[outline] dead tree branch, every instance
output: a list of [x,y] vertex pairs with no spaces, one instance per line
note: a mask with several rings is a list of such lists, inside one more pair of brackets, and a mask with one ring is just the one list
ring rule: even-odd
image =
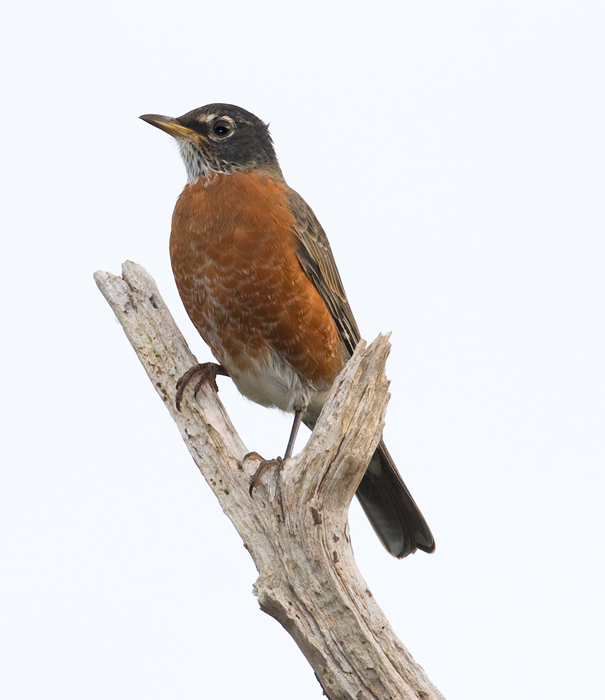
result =
[[388,398],[388,383],[383,370],[389,350],[388,338],[380,335],[369,348],[362,341],[348,364],[336,380],[317,425],[305,448],[280,469],[267,470],[251,498],[249,492],[250,478],[259,463],[244,456],[248,453],[210,384],[203,386],[196,401],[188,387],[179,413],[175,407],[175,381],[196,362],[159,293],[152,277],[140,266],[128,261],[123,266],[121,278],[102,271],[95,274],[96,283],[110,304],[157,391],[177,425],[191,455],[242,538],[260,574],[254,588],[262,609],[280,622],[301,648],[330,700],[440,700],[444,699],[396,636],[356,567],[348,535],[347,515],[350,503],[381,435]]

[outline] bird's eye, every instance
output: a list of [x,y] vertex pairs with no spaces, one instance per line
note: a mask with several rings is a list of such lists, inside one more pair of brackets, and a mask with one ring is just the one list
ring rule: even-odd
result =
[[231,134],[234,128],[233,123],[224,119],[220,119],[213,123],[212,129],[214,134],[219,137],[225,137]]

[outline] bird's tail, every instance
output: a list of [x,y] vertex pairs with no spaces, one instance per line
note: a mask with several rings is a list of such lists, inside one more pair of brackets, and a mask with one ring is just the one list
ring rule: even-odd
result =
[[381,441],[359,486],[356,494],[376,533],[387,550],[395,557],[402,558],[420,549],[428,553],[434,552],[435,546],[434,538],[423,516],[404,483],[383,441]]

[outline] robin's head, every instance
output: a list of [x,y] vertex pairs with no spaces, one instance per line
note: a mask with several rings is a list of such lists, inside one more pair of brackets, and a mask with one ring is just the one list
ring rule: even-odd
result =
[[189,184],[214,172],[224,173],[262,171],[277,179],[283,179],[273,146],[267,125],[254,115],[247,111],[234,105],[217,103],[204,106],[176,118],[152,114],[142,115],[141,119],[165,131],[176,139],[186,166]]

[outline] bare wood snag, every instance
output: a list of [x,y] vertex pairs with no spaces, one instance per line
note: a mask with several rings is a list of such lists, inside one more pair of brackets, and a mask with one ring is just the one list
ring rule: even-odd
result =
[[307,446],[279,469],[266,470],[251,499],[249,492],[250,479],[258,465],[242,442],[210,383],[203,386],[195,400],[191,386],[184,392],[180,413],[175,406],[176,380],[197,362],[174,322],[152,278],[139,264],[124,263],[121,278],[102,271],[95,274],[96,282],[115,313],[152,382],[179,429],[191,455],[241,537],[259,572],[255,590],[261,608],[280,622],[301,648],[330,700],[395,699],[437,700],[443,697],[397,638],[357,569],[349,540],[347,520],[349,505],[380,438],[388,399],[388,383],[383,369],[389,350],[388,338],[380,336],[368,347],[362,342],[335,382]]

